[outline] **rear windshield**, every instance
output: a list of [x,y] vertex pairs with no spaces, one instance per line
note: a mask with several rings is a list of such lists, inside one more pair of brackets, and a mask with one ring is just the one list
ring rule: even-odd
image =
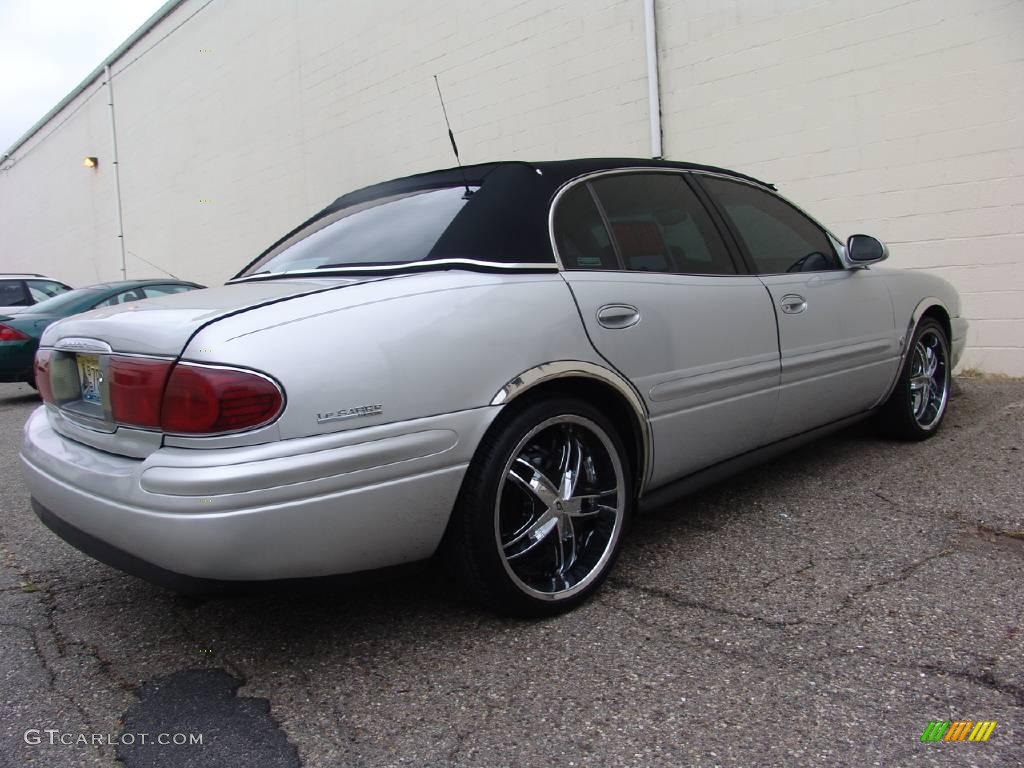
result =
[[511,162],[466,168],[466,176],[451,170],[388,181],[346,194],[258,257],[236,277],[279,274],[331,268],[389,266],[457,259],[506,265],[555,264],[546,223],[551,196],[557,183],[526,163]]
[[448,229],[467,205],[478,188],[457,187],[425,190],[374,200],[340,209],[315,221],[274,248],[247,269],[242,275],[261,274],[351,266],[393,265],[447,257],[438,247]]
[[92,296],[98,302],[103,296],[105,291],[89,288],[70,290],[52,298],[37,303],[21,314],[59,314],[68,309],[72,309],[85,302]]

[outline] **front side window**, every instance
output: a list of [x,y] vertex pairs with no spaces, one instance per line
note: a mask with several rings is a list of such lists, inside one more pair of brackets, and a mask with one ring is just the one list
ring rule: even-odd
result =
[[701,181],[715,199],[740,239],[758,274],[771,274],[833,270],[842,268],[831,242],[826,232],[809,218],[779,197],[745,183],[731,181],[715,177],[704,177]]

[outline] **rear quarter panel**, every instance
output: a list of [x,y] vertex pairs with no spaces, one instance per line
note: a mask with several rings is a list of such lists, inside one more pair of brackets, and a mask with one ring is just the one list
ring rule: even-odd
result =
[[[248,311],[219,320],[198,332],[186,347],[181,358],[201,363],[242,365],[276,377],[286,391],[287,405],[274,430],[282,439],[327,433],[487,406],[503,384],[529,368],[554,360],[580,360],[601,364],[586,336],[567,285],[558,274],[485,274],[453,271],[411,275],[358,284]],[[381,413],[318,423],[318,414],[381,405]]]

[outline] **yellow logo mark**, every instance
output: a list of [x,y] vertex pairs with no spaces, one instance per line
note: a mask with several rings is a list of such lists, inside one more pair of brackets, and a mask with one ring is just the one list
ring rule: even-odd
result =
[[992,733],[996,725],[996,721],[980,721],[975,726],[968,738],[969,741],[987,741],[989,737]]

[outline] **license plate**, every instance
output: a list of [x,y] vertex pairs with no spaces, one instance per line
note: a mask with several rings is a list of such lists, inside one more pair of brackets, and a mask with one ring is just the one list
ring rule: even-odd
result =
[[99,356],[95,355],[78,354],[76,358],[81,390],[81,398],[85,402],[102,405],[102,392],[101,388],[102,378]]

